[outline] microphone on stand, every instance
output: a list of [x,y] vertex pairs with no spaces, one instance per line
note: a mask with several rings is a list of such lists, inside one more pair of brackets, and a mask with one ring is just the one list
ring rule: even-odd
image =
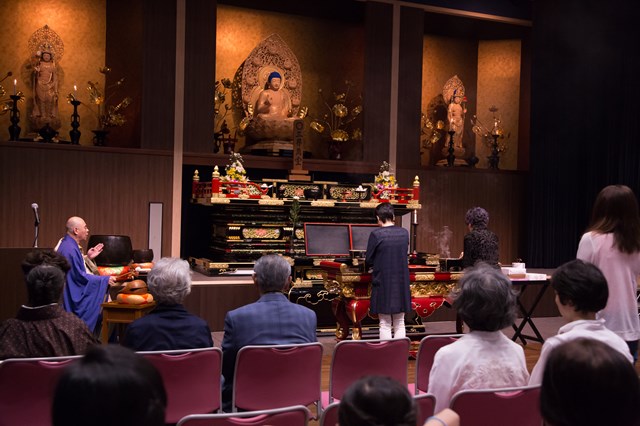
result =
[[37,203],[32,203],[31,207],[32,207],[34,213],[35,223],[34,221],[35,232],[35,236],[33,246],[33,247],[37,249],[38,245],[39,226],[40,220],[38,210],[39,207]]
[[40,222],[39,214],[38,213],[38,209],[39,207],[37,203],[32,203],[32,205],[31,206],[34,212],[35,222],[35,226],[37,226]]

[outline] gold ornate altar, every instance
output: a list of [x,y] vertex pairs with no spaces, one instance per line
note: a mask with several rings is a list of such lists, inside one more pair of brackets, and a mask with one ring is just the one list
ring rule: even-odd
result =
[[[371,273],[362,272],[356,267],[351,267],[345,263],[327,261],[323,261],[319,263],[322,270],[324,287],[330,293],[339,296],[332,300],[332,308],[337,321],[335,336],[340,340],[347,339],[350,328],[353,340],[359,340],[362,335],[362,321],[369,313],[369,302],[371,291]],[[451,291],[462,276],[462,273],[440,272],[435,272],[436,267],[420,265],[408,265],[410,280],[412,310],[421,318],[426,318],[443,305]]]

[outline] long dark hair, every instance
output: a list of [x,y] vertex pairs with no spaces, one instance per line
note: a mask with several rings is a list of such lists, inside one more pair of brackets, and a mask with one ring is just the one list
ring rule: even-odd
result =
[[638,202],[632,190],[628,187],[624,185],[610,185],[601,190],[596,199],[593,207],[591,221],[587,230],[601,234],[613,233],[614,239],[614,246],[620,251],[624,253],[632,253],[640,251],[640,215],[638,206]]

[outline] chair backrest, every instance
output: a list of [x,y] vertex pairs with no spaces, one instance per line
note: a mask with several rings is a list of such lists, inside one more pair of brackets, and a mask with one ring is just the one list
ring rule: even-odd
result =
[[510,426],[514,425],[525,426],[540,426],[542,422],[539,406],[540,386],[524,386],[518,387],[483,390],[464,390],[457,393],[452,397],[450,408],[459,414],[461,423],[465,426],[485,425],[500,426]]
[[176,426],[231,426],[235,425],[252,426],[264,425],[279,426],[303,426],[307,425],[311,413],[305,406],[293,406],[274,409],[253,411],[238,413],[230,413],[189,415],[181,419]]
[[370,375],[378,375],[390,377],[407,386],[407,373],[410,341],[407,337],[402,339],[380,340],[360,340],[340,341],[335,347],[332,359],[329,383],[329,404],[335,399],[341,399],[344,392],[351,384],[362,377]]
[[31,425],[46,426],[51,424],[51,414],[54,391],[64,368],[80,356],[67,356],[65,357],[9,359],[0,362],[0,426],[16,425],[27,426]]
[[436,400],[434,395],[430,394],[423,394],[419,395],[415,395],[414,398],[418,412],[417,413],[417,425],[422,426],[425,422],[427,418],[434,415],[435,404]]
[[282,345],[250,345],[242,348],[238,351],[235,368],[232,398],[232,406],[234,411],[243,410],[260,410],[297,405],[305,405],[316,404],[318,417],[321,411],[321,377],[323,348],[321,343],[313,343]]
[[417,354],[415,368],[415,394],[426,393],[428,388],[429,381],[429,377],[435,355],[440,348],[454,342],[464,334],[448,334],[446,335],[429,335],[423,338],[420,342]]
[[333,402],[323,409],[321,417],[320,416],[319,426],[335,426],[338,424],[338,420],[339,402]]
[[166,423],[174,423],[189,414],[200,414],[213,413],[221,409],[221,376],[222,352],[220,348],[211,347],[207,348],[184,350],[154,351],[142,351],[138,353],[151,362],[159,371],[162,377],[167,395],[167,405],[165,419]]

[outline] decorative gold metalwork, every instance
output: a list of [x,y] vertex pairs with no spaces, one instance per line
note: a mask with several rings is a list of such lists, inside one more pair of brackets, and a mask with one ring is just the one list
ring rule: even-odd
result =
[[295,237],[298,239],[304,239],[305,235],[304,233],[304,229],[302,228],[296,228],[295,233]]
[[278,206],[284,205],[284,201],[282,200],[275,199],[271,198],[263,198],[265,199],[260,199],[258,202],[259,205],[263,205]]
[[230,204],[230,199],[223,196],[224,195],[216,194],[212,194],[211,201],[212,204]]
[[64,53],[64,43],[57,33],[46,25],[34,32],[31,36],[28,41],[29,52],[34,56],[40,56],[41,53],[46,52],[50,53],[56,61],[60,61]]
[[410,287],[412,297],[420,297],[441,296],[445,296],[449,294],[453,288],[455,288],[456,284],[450,283],[418,283],[414,282]]
[[311,202],[311,206],[318,207],[331,207],[335,206],[335,201],[329,200],[317,200]]
[[245,238],[271,239],[279,239],[281,236],[281,228],[251,228],[247,227],[242,229],[242,236]]

